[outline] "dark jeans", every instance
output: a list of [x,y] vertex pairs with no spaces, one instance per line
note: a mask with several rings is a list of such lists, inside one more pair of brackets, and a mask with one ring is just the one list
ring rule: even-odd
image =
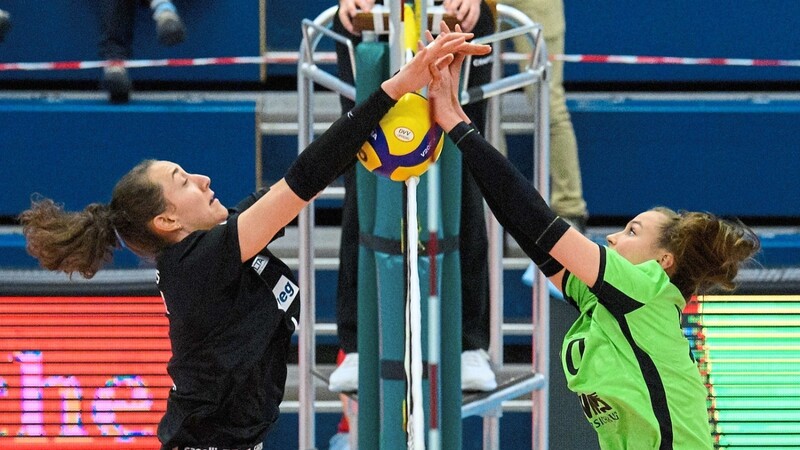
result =
[[[461,182],[462,188],[459,249],[461,269],[462,313],[462,350],[487,349],[489,344],[488,273],[488,243],[482,196],[466,166],[462,166]],[[351,167],[344,175],[345,193],[342,210],[342,231],[340,247],[340,260],[337,297],[337,323],[340,346],[347,353],[357,352],[357,295],[359,236],[355,167]],[[482,2],[480,18],[473,31],[477,37],[493,34],[495,24],[490,8]],[[353,76],[346,46],[337,44],[338,76],[347,83],[353,83]],[[480,130],[485,130],[486,112],[486,101],[464,105],[464,110]],[[471,67],[470,86],[485,84],[491,79],[491,63]],[[353,40],[354,45],[360,42],[360,37],[351,34],[342,26],[337,13],[333,23],[333,30]],[[344,97],[340,97],[342,112],[348,111],[354,107],[354,102]]]
[[101,4],[100,27],[99,56],[104,59],[117,59],[122,60],[131,58],[135,19],[138,7],[148,3],[140,0],[103,0]]

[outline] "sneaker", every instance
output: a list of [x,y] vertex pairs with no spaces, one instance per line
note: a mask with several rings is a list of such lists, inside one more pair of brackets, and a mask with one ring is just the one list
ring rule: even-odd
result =
[[6,34],[11,28],[11,22],[9,13],[3,10],[0,10],[0,42],[3,41]]
[[351,450],[350,441],[350,437],[349,433],[339,432],[332,436],[329,442],[329,450]]
[[168,46],[176,45],[184,41],[185,37],[185,27],[181,19],[175,11],[168,9],[162,9],[155,13],[154,18],[156,22],[156,29],[159,42],[163,45]]
[[482,349],[472,350],[462,352],[461,357],[461,372],[462,390],[467,391],[490,391],[497,388],[497,384],[495,375],[489,364],[489,356],[486,351]]
[[348,353],[336,369],[332,373],[329,380],[329,390],[333,392],[348,392],[357,391],[358,387],[358,378],[359,374],[358,359],[358,353]]
[[131,88],[131,81],[124,66],[115,65],[104,68],[101,84],[101,88],[107,91],[109,95],[109,99],[111,103],[124,103],[128,102]]

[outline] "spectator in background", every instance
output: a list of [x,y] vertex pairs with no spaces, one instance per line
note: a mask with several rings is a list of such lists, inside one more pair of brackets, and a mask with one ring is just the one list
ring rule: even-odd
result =
[[10,14],[6,11],[0,9],[0,42],[4,41],[5,36],[10,29],[11,25]]
[[[587,206],[583,196],[582,183],[576,138],[566,103],[563,81],[563,61],[551,61],[552,67],[550,73],[550,171],[551,181],[550,204],[555,212],[570,223],[580,232],[584,233],[588,215]],[[543,26],[544,39],[548,54],[563,54],[565,45],[565,21],[563,0],[501,0],[500,3],[508,5],[521,11],[535,22]],[[515,51],[522,53],[530,53],[532,49],[529,41],[523,37],[519,37],[514,40]],[[533,88],[525,89],[530,101],[533,102]]]
[[[138,4],[148,4],[143,0],[105,0],[101,14],[99,52],[102,59],[118,62],[128,59],[132,56],[132,49],[134,25]],[[155,24],[159,42],[166,46],[172,46],[183,42],[185,37],[185,27],[173,3],[169,0],[150,0],[149,4]],[[109,100],[113,103],[123,103],[128,101],[131,88],[131,81],[127,72],[122,64],[113,64],[104,69],[101,87],[109,93]]]

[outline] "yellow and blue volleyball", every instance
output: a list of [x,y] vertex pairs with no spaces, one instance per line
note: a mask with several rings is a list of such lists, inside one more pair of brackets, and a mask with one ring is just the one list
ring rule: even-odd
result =
[[409,93],[402,96],[379,123],[358,153],[358,159],[366,169],[378,175],[397,181],[404,181],[413,176],[420,176],[439,158],[444,142],[442,129],[431,121],[427,99],[416,93]]

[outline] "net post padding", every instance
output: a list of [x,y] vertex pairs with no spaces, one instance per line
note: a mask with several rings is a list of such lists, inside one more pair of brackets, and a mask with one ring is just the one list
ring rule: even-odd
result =
[[[404,223],[404,184],[375,176],[358,164],[356,168],[357,197],[360,233],[358,287],[359,402],[358,435],[359,448],[399,449],[407,447],[403,422],[404,380],[397,376],[396,366],[402,370],[404,344],[405,260],[400,245]],[[438,283],[442,301],[442,344],[441,379],[442,405],[441,430],[443,439],[452,441],[453,446],[443,441],[443,448],[461,448],[461,406],[462,400],[460,384],[461,314],[460,262],[457,243],[460,222],[461,166],[460,156],[448,139],[438,163],[442,174],[440,191],[442,196],[439,232]],[[363,102],[389,75],[389,52],[387,43],[363,42],[356,47],[356,68],[359,76],[356,88],[356,103]],[[427,175],[422,175],[417,191],[418,223],[427,223]],[[420,251],[418,263],[422,299],[428,299],[430,263],[425,252]],[[427,342],[427,308],[422,307],[422,341]],[[423,385],[427,415],[429,387],[427,377]],[[423,344],[423,359],[427,362],[427,349]]]

